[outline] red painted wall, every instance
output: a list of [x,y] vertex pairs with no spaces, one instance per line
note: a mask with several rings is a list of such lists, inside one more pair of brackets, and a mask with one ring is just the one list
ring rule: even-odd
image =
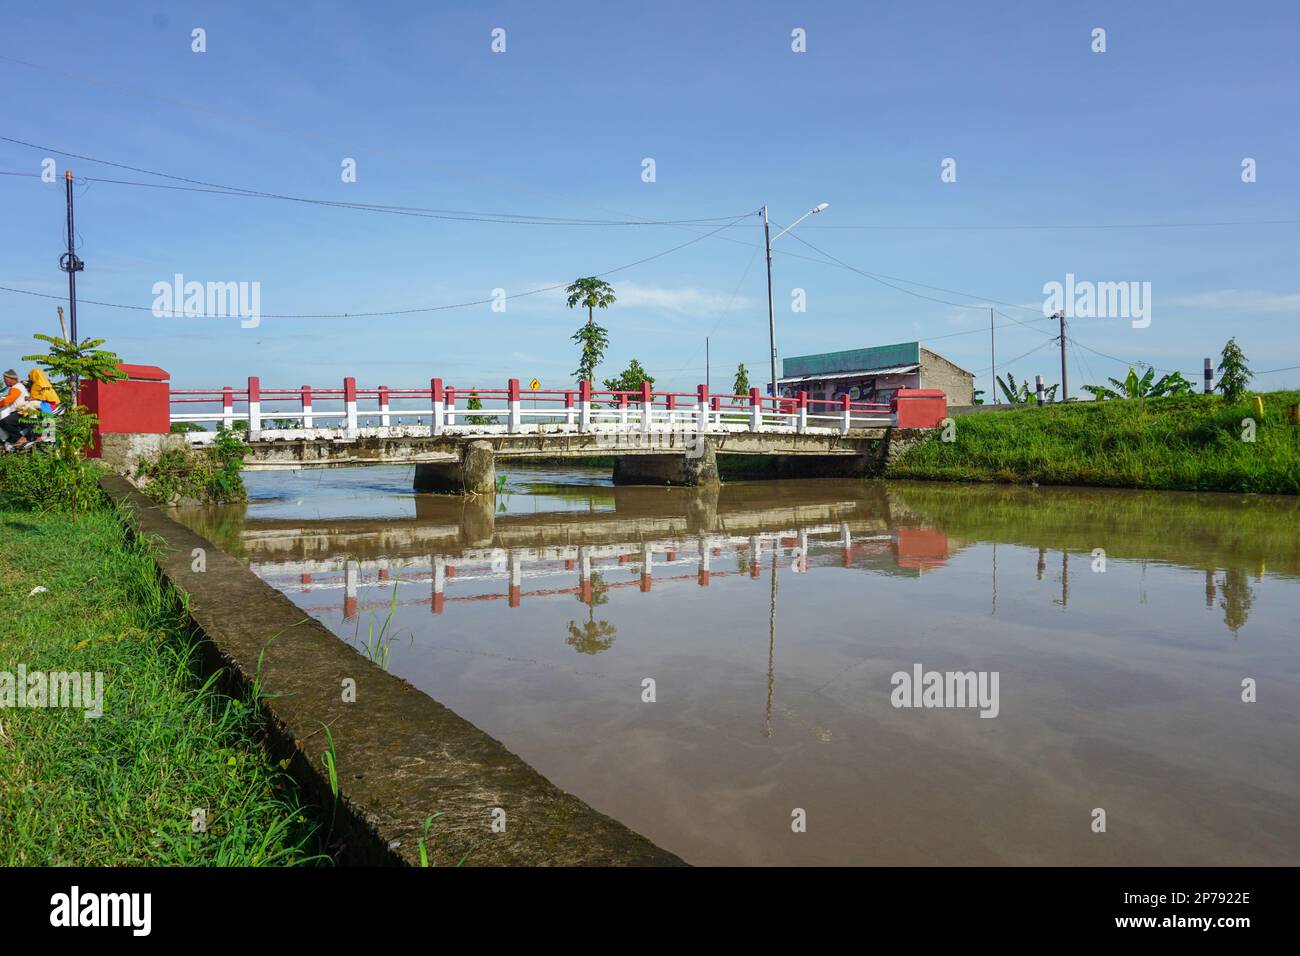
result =
[[140,433],[165,434],[170,431],[170,409],[169,374],[156,366],[119,364],[118,368],[127,374],[127,378],[108,383],[86,382],[81,387],[80,402],[100,419],[95,432],[96,438],[91,457],[98,457],[100,450],[99,435]]
[[946,416],[946,393],[940,389],[899,389],[892,403],[892,408],[898,415],[897,428],[937,428]]

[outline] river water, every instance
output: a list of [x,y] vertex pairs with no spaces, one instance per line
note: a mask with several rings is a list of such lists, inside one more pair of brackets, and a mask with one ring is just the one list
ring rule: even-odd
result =
[[249,563],[254,571],[339,636],[504,743],[558,785],[695,864],[1299,864],[1300,853],[1300,503],[1294,499],[1117,490],[821,480],[729,483],[716,490],[611,487],[606,470],[511,468],[505,495],[472,501],[412,494],[409,467],[248,473],[249,505],[183,512],[182,519]]

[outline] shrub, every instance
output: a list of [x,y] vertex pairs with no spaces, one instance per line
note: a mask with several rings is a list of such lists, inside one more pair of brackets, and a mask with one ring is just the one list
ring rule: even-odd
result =
[[88,462],[79,462],[79,467],[71,468],[53,454],[45,451],[35,450],[27,453],[0,455],[0,500],[6,507],[45,512],[79,512],[88,510],[101,502],[101,493],[97,484],[100,473],[99,465]]
[[212,504],[246,500],[247,496],[240,469],[247,447],[234,432],[220,429],[212,443],[203,449],[187,446],[166,449],[154,459],[141,461],[137,467],[137,477],[143,479],[143,490],[151,499],[165,505],[189,500]]

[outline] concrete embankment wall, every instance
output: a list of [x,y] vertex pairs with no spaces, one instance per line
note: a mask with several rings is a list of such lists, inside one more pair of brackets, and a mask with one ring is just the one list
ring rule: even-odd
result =
[[[332,816],[340,863],[417,865],[426,818],[436,813],[426,840],[432,863],[476,865],[683,865],[680,859],[550,783],[506,747],[411,685],[370,662],[212,543],[172,520],[123,478],[109,475],[102,480],[103,489],[122,507],[134,532],[157,543],[157,559],[162,577],[188,597],[191,622],[201,639],[207,668],[224,668],[232,692],[246,692],[257,680],[268,722],[272,757],[290,760],[289,769],[329,826]],[[326,727],[332,737],[338,784],[337,805],[321,758],[328,745]],[[345,702],[345,684],[355,681],[355,702]],[[494,832],[493,820],[501,820],[504,811],[504,832]],[[203,549],[203,570],[197,570],[196,549]]]

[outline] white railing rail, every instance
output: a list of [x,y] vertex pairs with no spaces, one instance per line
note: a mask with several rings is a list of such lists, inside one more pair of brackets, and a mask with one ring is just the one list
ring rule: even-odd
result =
[[[258,440],[289,439],[352,439],[371,436],[416,437],[423,435],[661,433],[722,434],[738,432],[845,434],[852,428],[897,424],[897,410],[890,405],[850,401],[845,395],[833,400],[810,399],[805,392],[793,397],[767,397],[754,388],[746,395],[711,395],[703,384],[694,393],[656,392],[646,383],[638,391],[594,390],[591,382],[580,382],[575,389],[522,391],[518,379],[510,379],[505,388],[455,388],[434,377],[427,388],[358,388],[354,378],[345,378],[342,388],[263,389],[257,377],[250,377],[245,388],[172,390],[171,422],[231,429],[241,421],[250,437]],[[216,429],[189,430],[191,442],[210,442]]]

